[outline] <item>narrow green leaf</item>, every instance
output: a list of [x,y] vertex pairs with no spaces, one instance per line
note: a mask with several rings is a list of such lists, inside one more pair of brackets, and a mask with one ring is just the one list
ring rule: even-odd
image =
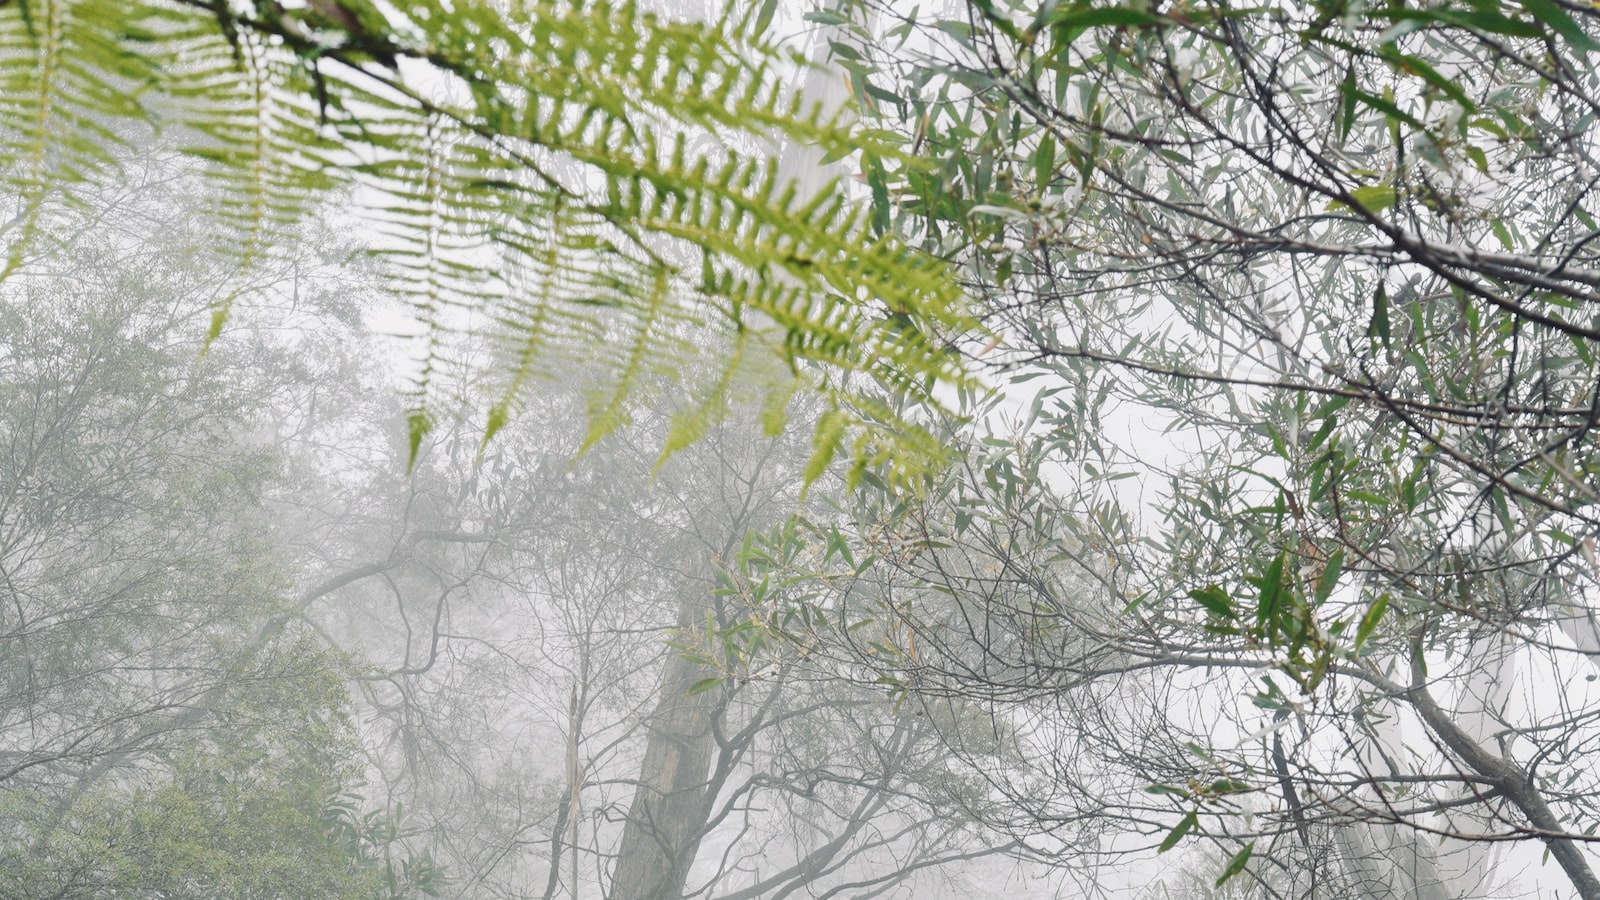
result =
[[1400,499],[1408,513],[1414,511],[1418,503],[1417,482],[1422,470],[1422,465],[1420,460],[1410,474],[1401,481],[1399,488]]
[[713,677],[699,680],[692,684],[686,694],[691,696],[701,694],[714,689],[721,685],[724,680],[720,677]]
[[1251,703],[1261,709],[1272,711],[1280,711],[1288,708],[1285,703],[1281,700],[1269,695],[1259,693],[1251,696]]
[[836,542],[836,551],[851,571],[857,570],[857,564],[850,547],[850,541],[835,527],[831,529],[830,540],[830,547],[834,547]]
[[891,209],[889,201],[886,178],[881,161],[875,157],[866,159],[866,174],[872,198],[872,217],[871,222],[873,231],[876,236],[881,236],[889,231],[891,222]]
[[1366,612],[1358,626],[1355,638],[1354,648],[1358,652],[1363,644],[1376,628],[1386,610],[1389,600],[1389,594],[1385,593],[1377,597]]
[[804,13],[803,20],[824,25],[836,26],[849,24],[849,19],[835,12],[820,10]]
[[1198,823],[1196,812],[1191,811],[1169,832],[1158,848],[1158,853],[1165,853],[1177,845],[1183,837],[1196,827]]
[[972,26],[966,22],[946,19],[934,23],[936,28],[954,38],[969,47],[973,45]]
[[993,0],[968,0],[970,6],[980,12],[987,21],[1009,38],[1018,43],[1023,43],[1025,40],[1022,34],[1006,16],[1004,12],[995,10]]
[[1069,29],[1084,29],[1101,26],[1112,26],[1133,27],[1162,24],[1167,21],[1158,16],[1124,7],[1111,7],[1095,9],[1069,8],[1058,10],[1049,17],[1048,24]]
[[1505,223],[1501,219],[1495,218],[1490,220],[1491,229],[1505,250],[1509,252],[1513,251],[1515,247],[1512,237]]
[[1401,5],[1394,8],[1370,10],[1367,14],[1377,18],[1389,18],[1401,22],[1410,21],[1435,22],[1517,37],[1540,38],[1546,35],[1535,23],[1510,18],[1488,9],[1456,10],[1440,7],[1432,9],[1422,9]]
[[1311,415],[1311,419],[1331,419],[1335,414],[1349,403],[1351,398],[1347,396],[1339,396],[1331,399],[1318,406]]
[[1476,105],[1458,84],[1440,74],[1431,64],[1416,56],[1400,53],[1391,46],[1385,46],[1383,50],[1384,56],[1400,69],[1420,77],[1429,84],[1440,90],[1461,106],[1468,115],[1476,111]]
[[1318,579],[1315,588],[1315,598],[1319,604],[1327,600],[1336,585],[1341,572],[1345,554],[1343,548],[1339,548],[1332,553]]
[[1260,592],[1256,615],[1258,625],[1264,626],[1275,617],[1281,606],[1281,598],[1283,591],[1283,583],[1284,555],[1280,553],[1272,562],[1260,582]]
[[1358,490],[1346,490],[1342,496],[1348,500],[1354,500],[1377,506],[1387,506],[1391,502],[1389,498],[1370,492]]
[[1377,212],[1394,205],[1397,199],[1397,193],[1393,187],[1382,185],[1369,185],[1354,189],[1350,193],[1350,197],[1360,209],[1370,212]]
[[1392,100],[1365,92],[1352,87],[1347,95],[1354,101],[1381,112],[1392,125],[1404,123],[1419,131],[1426,131],[1426,126],[1419,119],[1399,108]]
[[1251,841],[1229,860],[1215,883],[1215,887],[1219,887],[1244,870],[1253,853],[1254,841]]
[[1576,353],[1585,367],[1593,367],[1595,360],[1594,351],[1589,345],[1587,339],[1575,334],[1568,334],[1569,339]]
[[1051,135],[1046,134],[1041,138],[1035,151],[1033,160],[1035,171],[1036,185],[1041,195],[1051,182],[1055,171],[1056,143]]
[[1353,125],[1358,92],[1354,65],[1347,67],[1345,76],[1340,85],[1339,90],[1341,100],[1338,124],[1339,136],[1341,140],[1346,139]]
[[764,0],[757,9],[754,19],[753,28],[755,33],[759,35],[765,34],[774,16],[779,0]]
[[1552,0],[1521,0],[1521,5],[1538,20],[1564,39],[1571,46],[1583,53],[1600,49],[1600,44],[1588,35],[1566,10]]
[[1388,313],[1388,300],[1384,284],[1380,281],[1374,294],[1372,319],[1368,331],[1369,337],[1377,337],[1387,349],[1390,345],[1390,323]]
[[1222,619],[1233,619],[1236,615],[1230,600],[1225,590],[1215,584],[1204,588],[1190,591],[1189,596],[1212,614]]
[[1274,451],[1280,458],[1287,460],[1291,460],[1291,453],[1280,429],[1269,423],[1268,426],[1269,434],[1272,440]]

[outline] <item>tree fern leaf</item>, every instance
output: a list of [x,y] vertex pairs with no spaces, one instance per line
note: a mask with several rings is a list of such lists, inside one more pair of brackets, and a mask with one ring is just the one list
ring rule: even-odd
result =
[[[356,195],[382,244],[376,255],[385,283],[423,322],[426,342],[411,423],[413,454],[427,432],[431,372],[460,362],[456,334],[488,337],[499,388],[484,432],[499,432],[531,386],[579,362],[602,367],[606,380],[592,397],[588,445],[625,420],[636,393],[671,361],[712,373],[668,428],[667,455],[727,407],[737,372],[764,372],[764,428],[780,427],[793,390],[814,390],[830,410],[816,460],[848,452],[854,465],[910,466],[930,449],[926,428],[885,415],[852,372],[933,403],[932,383],[965,380],[959,361],[941,349],[941,335],[969,327],[946,268],[875,232],[869,217],[836,183],[803,193],[765,155],[780,139],[815,144],[831,160],[865,152],[890,164],[896,153],[842,118],[787,91],[795,59],[758,39],[748,15],[704,23],[661,20],[628,3],[533,0],[513,7],[420,0],[397,7],[359,3],[353,23],[318,23],[275,4],[224,4],[217,0],[145,0],[137,27],[114,28],[116,6],[104,0],[30,0],[31,31],[14,9],[0,6],[0,87],[35,92],[30,101],[0,91],[0,172],[19,196],[69,195],[70,182],[106,180],[119,125],[151,116],[184,133],[215,184],[214,221],[235,273],[220,288],[213,338],[250,274],[315,202]],[[885,318],[904,319],[916,332],[883,327]]]
[[803,473],[803,480],[808,484],[812,483],[822,475],[830,466],[842,447],[842,440],[848,425],[848,420],[845,413],[837,409],[832,409],[823,413],[816,426],[813,437],[813,451]]
[[423,441],[434,428],[434,420],[425,408],[415,407],[407,413],[407,434],[408,452],[406,468],[407,476],[412,472],[418,459]]
[[[13,8],[0,7],[0,181],[19,198],[12,243],[0,272],[1,281],[21,264],[51,198],[67,206],[75,203],[75,186],[116,177],[115,151],[124,144],[123,136],[107,123],[143,120],[140,87],[152,78],[147,60],[121,51],[112,31],[142,16],[142,6],[135,2],[121,9],[119,18],[109,14],[108,4],[83,0],[40,0]],[[91,53],[79,56],[78,48],[89,48]]]
[[774,438],[782,434],[788,422],[788,407],[800,385],[800,381],[791,370],[786,376],[769,381],[764,394],[757,418],[764,435]]

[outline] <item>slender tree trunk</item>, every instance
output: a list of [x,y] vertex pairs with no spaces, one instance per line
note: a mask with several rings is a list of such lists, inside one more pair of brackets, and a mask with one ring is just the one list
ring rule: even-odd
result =
[[[613,900],[659,900],[680,897],[706,825],[710,804],[708,774],[716,748],[711,723],[716,691],[690,695],[689,688],[705,674],[701,665],[674,653],[666,663],[658,704],[649,724],[646,749],[639,782],[624,828],[619,857],[609,896]],[[691,626],[701,610],[687,600],[679,609],[679,627]]]
[[1489,779],[1526,818],[1532,827],[1543,833],[1543,840],[1551,855],[1559,864],[1582,900],[1600,900],[1600,883],[1576,841],[1563,835],[1564,827],[1536,789],[1530,783],[1526,772],[1513,762],[1488,750],[1465,734],[1433,700],[1426,689],[1418,687],[1412,690],[1409,698],[1421,717],[1446,746],[1479,775]]
[[[712,727],[717,691],[689,695],[690,686],[707,675],[700,665],[675,654],[667,662],[657,708],[651,718],[640,779],[624,829],[617,866],[611,883],[610,900],[668,900],[682,896],[689,871],[709,823],[714,796],[713,782],[719,785],[727,770],[711,771],[718,750]],[[780,150],[778,181],[792,183],[798,196],[811,196],[834,174],[835,166],[823,162],[822,148],[793,142]],[[812,53],[813,66],[800,90],[806,104],[821,103],[824,109],[837,110],[848,100],[848,89],[837,71],[827,64],[831,50],[827,40],[817,40]],[[679,609],[678,626],[685,629],[698,623],[706,608],[686,600]],[[736,542],[746,521],[742,512],[729,538]],[[727,557],[737,543],[729,543],[722,555]]]

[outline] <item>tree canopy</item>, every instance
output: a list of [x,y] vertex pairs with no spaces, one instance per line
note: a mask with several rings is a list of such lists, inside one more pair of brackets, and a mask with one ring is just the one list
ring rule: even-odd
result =
[[[0,6],[0,172],[17,205],[1,287],[14,289],[126,171],[126,149],[159,132],[207,173],[212,345],[315,208],[345,200],[374,230],[372,272],[423,324],[405,442],[418,497],[444,477],[435,507],[405,504],[401,541],[485,544],[480,556],[420,553],[388,568],[406,659],[368,699],[403,719],[434,708],[411,694],[457,634],[441,623],[455,586],[438,588],[426,666],[413,660],[414,580],[466,585],[549,549],[512,539],[506,499],[482,500],[488,483],[539,509],[556,476],[532,462],[478,470],[464,451],[435,473],[429,449],[463,441],[452,392],[487,397],[475,444],[506,437],[546,388],[585,368],[582,449],[654,469],[743,416],[774,436],[792,416],[812,428],[809,459],[792,474],[824,495],[775,526],[744,515],[681,575],[686,597],[657,616],[677,648],[639,709],[640,775],[616,846],[653,829],[676,848],[610,870],[629,885],[660,871],[684,894],[696,855],[743,795],[771,788],[798,808],[809,776],[866,809],[898,793],[900,820],[929,860],[1000,853],[1072,868],[1203,844],[1210,885],[1265,896],[1495,896],[1517,846],[1547,853],[1579,896],[1600,899],[1590,845],[1600,824],[1600,784],[1593,775],[1600,471],[1600,227],[1597,223],[1600,10],[1567,0],[1289,3],[837,0],[806,10],[849,94],[833,103],[790,88],[818,66],[773,39],[777,3],[731,4],[721,16],[672,18],[611,2],[434,3],[19,0]],[[804,769],[723,782],[720,765],[784,730],[725,732],[814,699],[824,720],[872,690],[902,756],[826,765],[797,739],[771,758]],[[558,814],[548,837],[550,887],[580,888],[578,815],[595,783],[580,762],[587,681],[574,676]],[[853,810],[784,876],[748,881],[780,892],[823,881],[872,843],[852,843],[867,815]],[[756,482],[722,456],[679,497],[754,497]],[[787,143],[860,175],[819,185],[774,152]],[[608,455],[636,416],[661,423],[663,453]],[[689,529],[695,514],[608,494],[591,519],[637,508]],[[643,577],[595,589],[597,608],[671,586]],[[927,809],[962,811],[959,837],[927,838]],[[601,646],[592,625],[563,631],[581,659]],[[950,776],[939,774],[922,741],[940,741]],[[624,535],[626,565],[656,552]]]
[[[1255,875],[1259,885],[1291,895],[1377,881],[1364,860],[1394,855],[1386,837],[1340,832],[1351,817],[1459,839],[1542,843],[1583,897],[1600,894],[1584,844],[1596,826],[1583,772],[1550,772],[1586,745],[1587,692],[1569,690],[1556,710],[1539,697],[1593,669],[1597,413],[1595,236],[1596,11],[1584,4],[1044,4],[974,1],[943,13],[881,2],[843,4],[830,13],[858,36],[843,60],[883,122],[903,123],[902,143],[933,162],[890,177],[899,231],[958,264],[976,316],[1000,342],[986,358],[1025,400],[1013,432],[985,437],[1015,452],[971,467],[971,498],[899,519],[921,581],[962,602],[983,597],[991,604],[946,623],[969,648],[928,663],[940,627],[929,619],[905,674],[993,701],[1012,695],[1055,703],[1068,684],[1121,683],[1129,667],[1172,673],[1151,695],[1152,731],[1130,723],[1146,749],[1110,741],[1103,765],[1192,758],[1149,784],[1179,815],[1162,849],[1195,832],[1214,838],[1237,875],[1263,849],[1281,873]],[[1439,850],[1409,892],[1473,890],[1488,864],[1478,849]],[[1226,723],[1184,720],[1166,690],[1197,669],[1240,673],[1219,696],[1192,684]],[[1076,821],[1106,799],[1091,788],[1108,767],[1036,822]],[[1023,526],[1059,555],[1049,564],[1006,533]],[[974,539],[991,570],[941,560]],[[1069,598],[1088,581],[1120,615]],[[1130,796],[1114,806],[1138,821],[1149,806]],[[1002,535],[961,536],[998,515]],[[1060,566],[1078,570],[1078,588],[1056,586]],[[1023,643],[1000,653],[988,627]],[[1071,634],[1099,635],[1103,646],[1079,647]]]

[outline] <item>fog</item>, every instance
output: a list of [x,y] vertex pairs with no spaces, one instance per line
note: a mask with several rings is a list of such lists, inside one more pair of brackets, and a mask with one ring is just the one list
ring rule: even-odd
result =
[[1118,899],[1600,897],[1597,624],[1600,381],[1597,10],[1563,3],[1413,7],[979,2],[449,3],[0,2],[0,898]]

